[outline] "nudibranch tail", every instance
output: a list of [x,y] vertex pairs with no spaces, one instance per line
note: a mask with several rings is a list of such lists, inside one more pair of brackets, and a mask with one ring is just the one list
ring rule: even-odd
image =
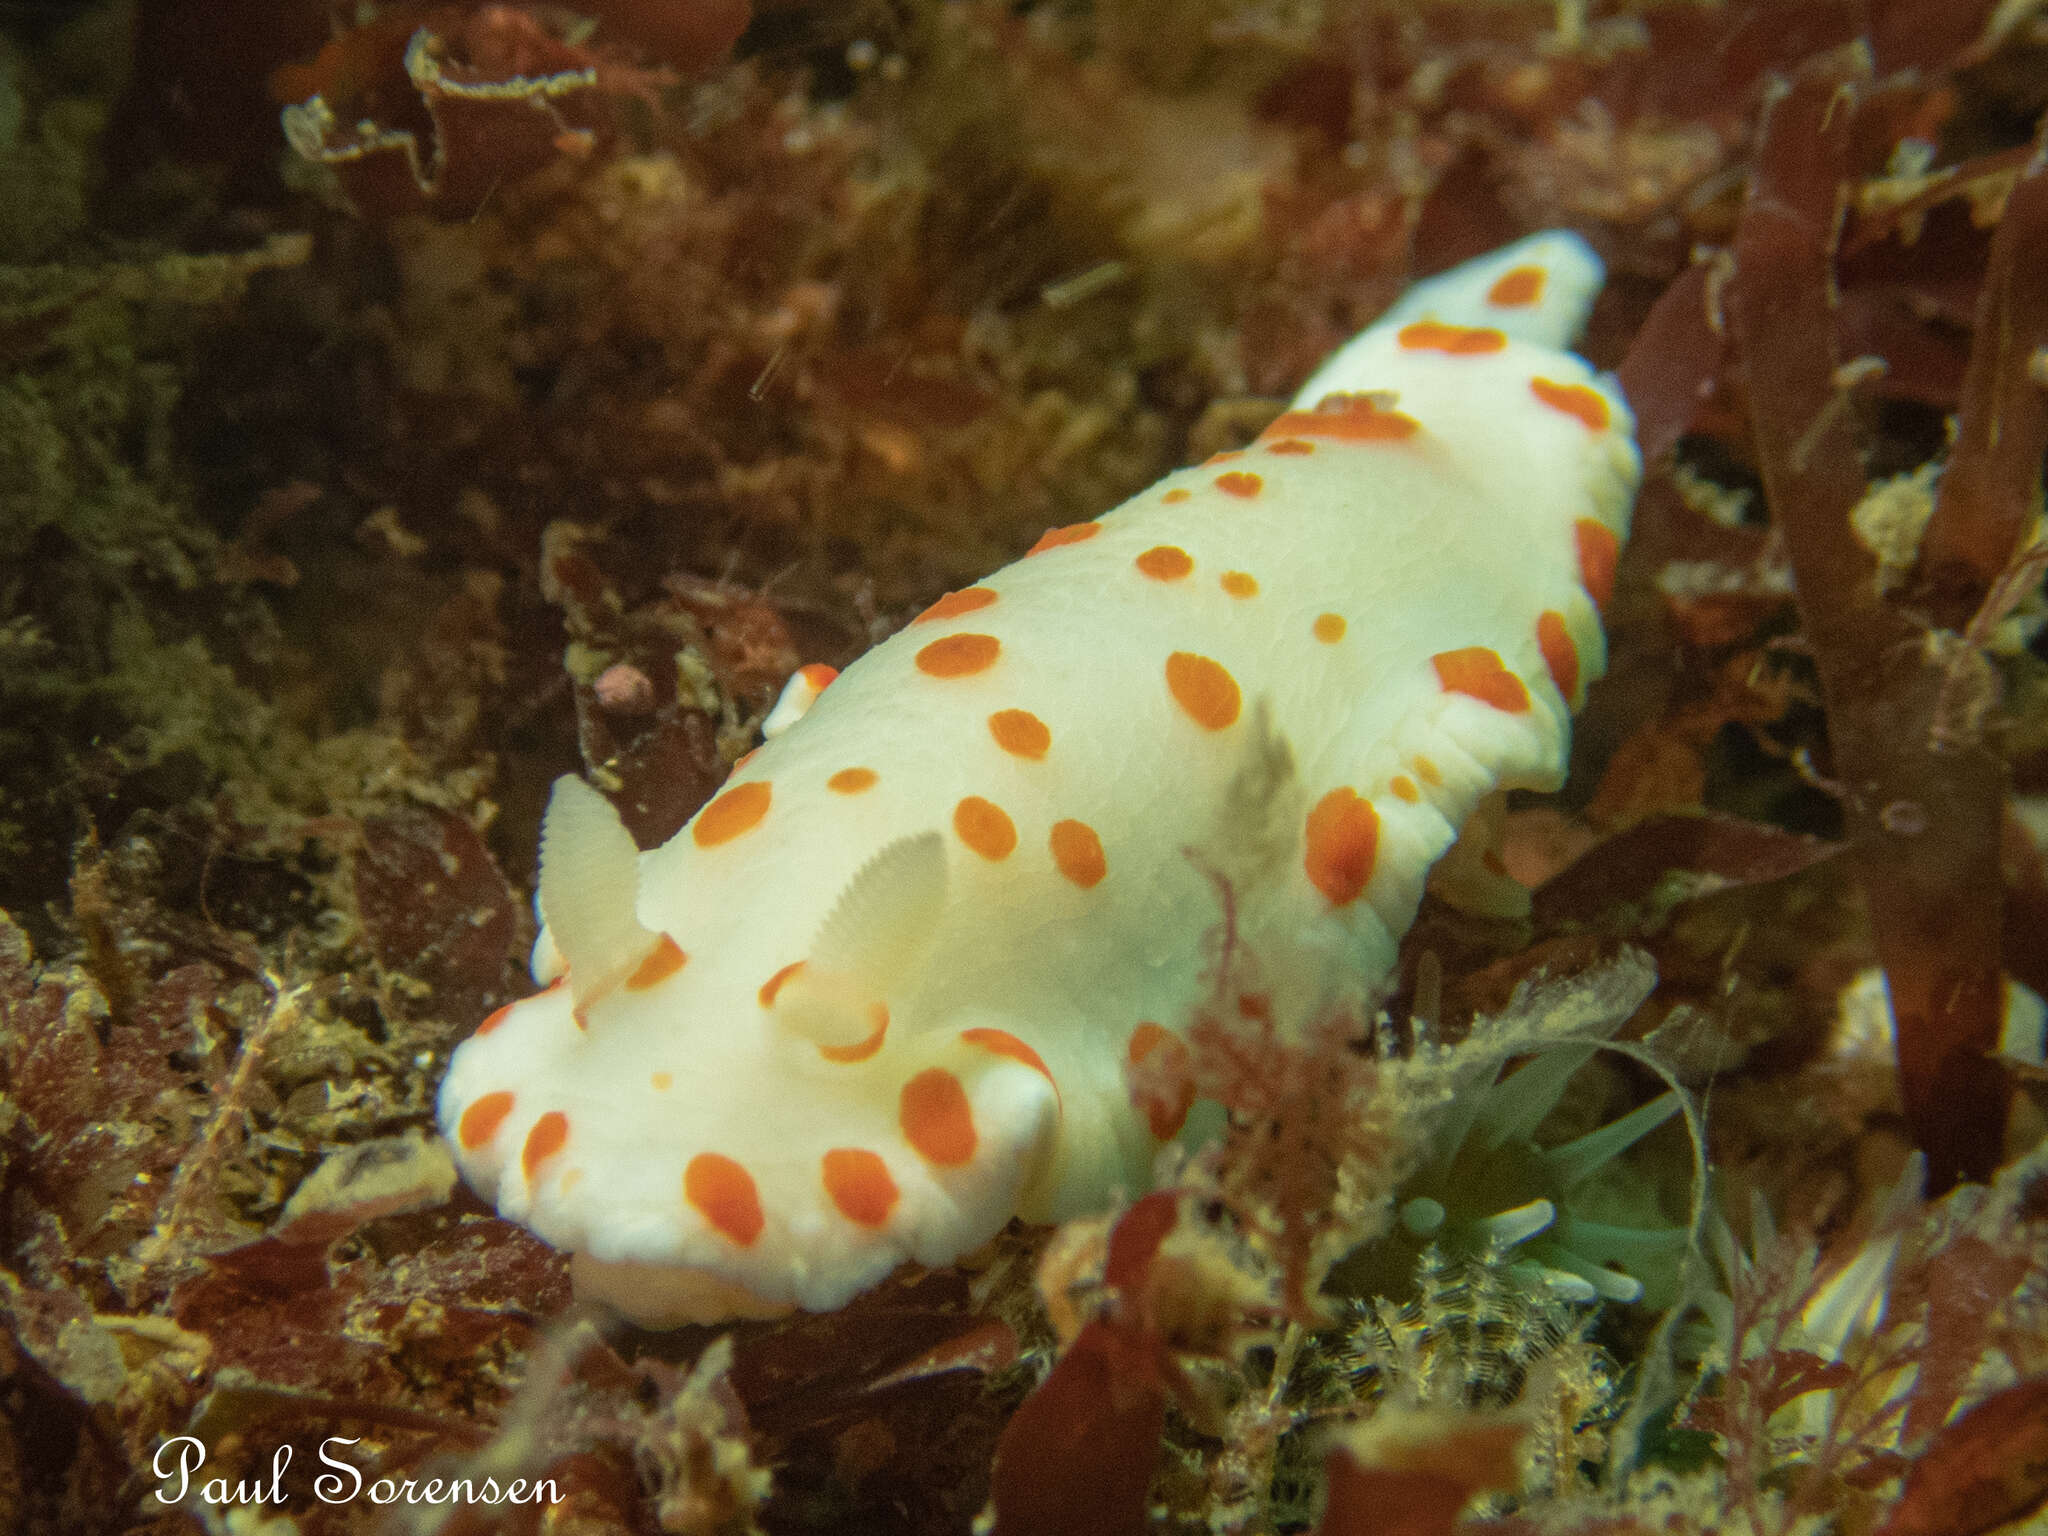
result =
[[1396,332],[1417,322],[1436,322],[1459,327],[1496,329],[1508,337],[1555,350],[1568,349],[1581,334],[1604,280],[1604,264],[1583,238],[1566,231],[1553,230],[1537,233],[1415,285],[1371,327],[1373,332]]
[[493,1016],[453,1055],[439,1113],[465,1176],[508,1216],[576,1255],[578,1285],[645,1322],[668,1323],[839,1305],[905,1259],[943,1264],[985,1241],[1013,1216],[1054,1220],[1144,1189],[1161,1142],[1182,1132],[1190,1107],[1176,1092],[1132,1096],[1129,1069],[1172,1049],[1204,998],[1221,875],[1273,989],[1272,1016],[1285,1029],[1337,982],[1371,989],[1391,972],[1429,871],[1490,793],[1561,780],[1572,712],[1605,664],[1600,622],[1640,468],[1626,405],[1612,383],[1567,351],[1600,283],[1600,262],[1578,238],[1553,231],[1427,281],[1327,363],[1256,442],[1168,478],[1100,519],[1051,530],[1019,561],[933,605],[841,674],[806,668],[786,688],[763,744],[673,840],[641,854],[600,793],[572,779],[559,784],[544,827],[536,976],[548,989]]

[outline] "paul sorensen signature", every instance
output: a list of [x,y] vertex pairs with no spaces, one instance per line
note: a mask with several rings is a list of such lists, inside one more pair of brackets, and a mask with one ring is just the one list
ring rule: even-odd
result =
[[[487,1505],[526,1503],[545,1505],[559,1502],[560,1494],[554,1479],[518,1479],[502,1484],[495,1478],[366,1479],[361,1469],[328,1453],[332,1447],[357,1445],[358,1437],[331,1436],[322,1441],[316,1454],[327,1469],[313,1479],[313,1493],[321,1502],[338,1506],[366,1496],[372,1504]],[[166,1439],[153,1456],[152,1471],[161,1484],[154,1496],[168,1506],[195,1500],[207,1505],[285,1505],[290,1498],[282,1483],[294,1449],[282,1444],[274,1452],[268,1478],[229,1479],[217,1476],[194,1484],[208,1457],[207,1447],[195,1436],[183,1435]]]

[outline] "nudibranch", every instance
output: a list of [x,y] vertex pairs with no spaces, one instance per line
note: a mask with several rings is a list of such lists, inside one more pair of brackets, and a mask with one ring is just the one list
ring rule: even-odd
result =
[[1133,1102],[1126,1065],[1168,1048],[1201,1004],[1221,877],[1283,1021],[1306,1018],[1339,977],[1369,985],[1388,976],[1430,870],[1485,795],[1562,781],[1571,712],[1605,662],[1600,620],[1641,467],[1617,387],[1570,352],[1603,274],[1578,237],[1550,231],[1424,282],[1331,358],[1254,444],[1177,473],[1097,520],[1049,530],[1021,560],[938,601],[840,675],[809,667],[792,680],[765,742],[670,842],[642,853],[600,793],[572,777],[558,782],[543,825],[535,979],[547,989],[492,1016],[453,1054],[438,1112],[465,1178],[503,1213],[572,1255],[578,1288],[653,1326],[838,1307],[906,1260],[943,1265],[985,1242],[1014,1216],[1049,1222],[1142,1190],[1183,1106]]

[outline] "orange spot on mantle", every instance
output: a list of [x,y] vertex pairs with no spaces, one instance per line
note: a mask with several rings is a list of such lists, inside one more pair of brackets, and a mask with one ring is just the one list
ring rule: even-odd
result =
[[1054,548],[1086,541],[1096,536],[1101,531],[1098,524],[1090,522],[1048,529],[1027,552],[1027,556],[1036,555]]
[[1578,519],[1574,526],[1576,549],[1582,584],[1597,606],[1604,609],[1612,595],[1619,548],[1617,536],[1603,524],[1593,519]]
[[1547,272],[1541,266],[1522,266],[1511,269],[1497,278],[1488,290],[1487,299],[1493,305],[1509,308],[1525,308],[1537,304],[1542,299],[1547,279]]
[[957,835],[971,850],[992,861],[1001,861],[1015,849],[1017,838],[1014,822],[999,806],[979,796],[968,796],[959,801],[955,808],[953,822]]
[[1607,400],[1598,391],[1583,385],[1558,383],[1542,377],[1535,377],[1530,380],[1530,392],[1542,404],[1577,420],[1591,431],[1603,431],[1611,424],[1611,413]]
[[956,1075],[942,1068],[930,1068],[913,1076],[904,1086],[899,1097],[899,1123],[906,1140],[927,1161],[942,1166],[962,1166],[972,1158],[979,1142],[966,1093]]
[[1484,327],[1463,327],[1425,320],[1405,327],[1397,335],[1398,344],[1405,350],[1431,350],[1457,356],[1497,353],[1506,347],[1506,338],[1500,330]]
[[958,633],[933,641],[918,652],[914,662],[920,671],[935,678],[954,678],[976,674],[993,666],[1000,653],[1000,643],[994,636],[977,633]]
[[1180,1132],[1194,1099],[1194,1086],[1190,1072],[1190,1052],[1184,1041],[1154,1022],[1141,1022],[1132,1033],[1127,1046],[1127,1061],[1134,1068],[1161,1052],[1159,1069],[1148,1070],[1132,1090],[1132,1104],[1145,1115],[1149,1129],[1157,1141],[1169,1140]]
[[1069,819],[1056,822],[1051,829],[1049,843],[1055,865],[1063,876],[1082,889],[1092,888],[1106,876],[1106,858],[1098,834],[1083,821]]
[[878,776],[874,770],[866,767],[852,767],[835,772],[827,781],[827,787],[834,792],[847,795],[858,794],[872,787],[877,781]]
[[1165,677],[1172,696],[1189,718],[1206,730],[1222,730],[1237,721],[1241,707],[1241,693],[1238,685],[1227,669],[1212,659],[1191,652],[1173,652],[1165,663]]
[[1379,827],[1379,817],[1373,806],[1348,786],[1331,790],[1320,799],[1307,818],[1304,866],[1310,882],[1335,906],[1347,905],[1361,895],[1375,870]]
[[830,1199],[843,1216],[860,1226],[872,1229],[884,1226],[899,1198],[899,1190],[881,1156],[866,1149],[838,1148],[825,1152],[821,1167],[822,1181]]
[[740,1163],[717,1152],[704,1152],[693,1157],[684,1172],[684,1197],[704,1218],[709,1225],[740,1247],[749,1247],[758,1239],[765,1222],[754,1179]]
[[1194,568],[1194,561],[1180,547],[1169,545],[1160,545],[1146,550],[1135,558],[1134,564],[1141,573],[1154,580],[1165,582],[1180,580],[1190,574]]
[[1127,1044],[1127,1060],[1133,1064],[1143,1060],[1164,1041],[1173,1038],[1164,1028],[1156,1023],[1147,1021],[1139,1024],[1134,1030]]
[[1539,616],[1537,627],[1539,646],[1547,667],[1561,695],[1568,705],[1575,701],[1580,669],[1579,657],[1562,615],[1554,610],[1547,610]]
[[946,594],[929,606],[914,619],[913,623],[934,622],[978,611],[995,603],[999,595],[988,588],[971,587]]
[[1020,1061],[1052,1081],[1052,1075],[1039,1054],[1027,1043],[1008,1031],[986,1027],[977,1027],[962,1031],[960,1039],[995,1054]]
[[549,1111],[540,1116],[528,1133],[521,1155],[522,1170],[530,1184],[541,1164],[561,1150],[568,1140],[569,1124],[566,1115],[559,1111]]
[[748,832],[761,821],[769,809],[772,797],[771,784],[764,779],[741,784],[718,796],[700,811],[692,826],[693,841],[699,846],[707,848],[722,845]]
[[1530,707],[1529,693],[1522,680],[1506,668],[1497,652],[1487,647],[1469,647],[1437,654],[1431,660],[1444,692],[1465,694],[1506,713],[1525,713]]
[[1369,393],[1334,393],[1323,398],[1314,411],[1291,411],[1276,419],[1261,438],[1319,438],[1350,442],[1391,442],[1409,439],[1421,429],[1417,420],[1382,404],[1382,397]]
[[457,1140],[465,1150],[474,1150],[490,1141],[514,1106],[514,1096],[510,1091],[499,1090],[482,1095],[466,1107],[458,1122]]
[[1043,759],[1050,747],[1051,732],[1036,715],[1022,709],[1007,709],[990,714],[987,722],[993,739],[1006,753],[1031,760]]

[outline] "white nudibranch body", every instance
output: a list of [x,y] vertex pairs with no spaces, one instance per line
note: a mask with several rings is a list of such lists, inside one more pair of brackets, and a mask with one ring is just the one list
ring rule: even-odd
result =
[[1315,1007],[1338,975],[1371,985],[1388,975],[1429,871],[1483,795],[1562,780],[1571,711],[1605,662],[1599,619],[1641,468],[1617,389],[1570,352],[1602,273],[1576,236],[1548,232],[1426,282],[1330,360],[1255,444],[1169,477],[1097,521],[1052,530],[1019,562],[942,599],[839,676],[799,674],[766,743],[668,844],[639,853],[603,797],[576,779],[560,781],[544,825],[536,976],[555,985],[492,1016],[454,1054],[438,1107],[464,1176],[507,1216],[574,1255],[579,1287],[654,1325],[837,1307],[908,1259],[942,1265],[987,1240],[1013,1216],[1055,1220],[1140,1190],[1178,1111],[1131,1102],[1125,1065],[1173,1042],[1200,1003],[1221,873],[1285,1021]]

